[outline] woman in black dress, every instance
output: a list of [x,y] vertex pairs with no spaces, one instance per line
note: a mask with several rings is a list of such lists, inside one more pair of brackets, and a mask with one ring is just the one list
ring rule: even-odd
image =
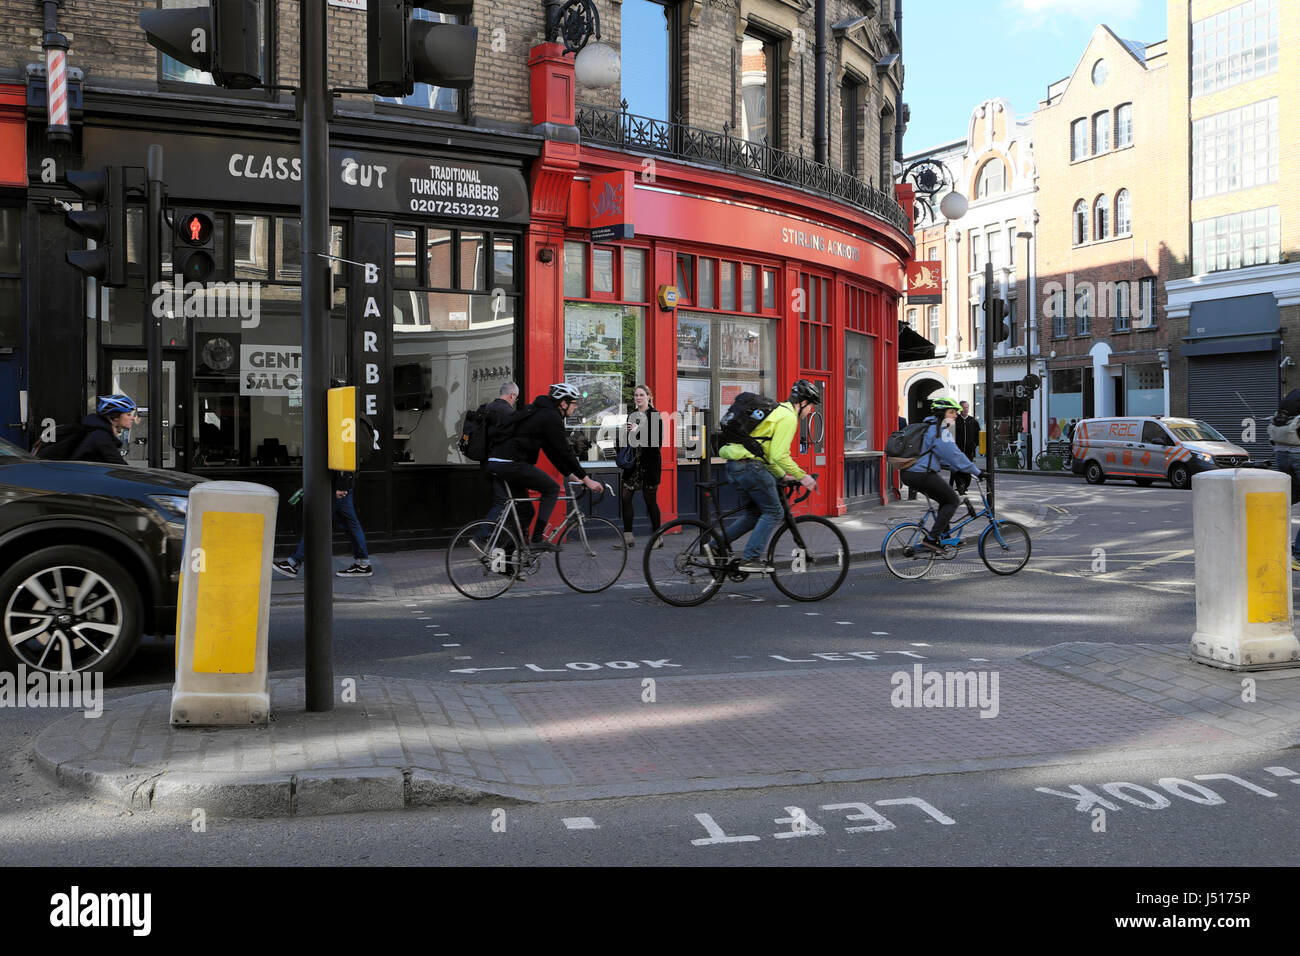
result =
[[634,545],[633,524],[633,499],[637,490],[641,490],[653,531],[661,526],[661,515],[657,500],[657,493],[662,471],[661,453],[663,424],[660,413],[654,408],[652,393],[646,385],[637,385],[634,391],[635,410],[628,417],[624,454],[631,451],[631,463],[623,468],[620,494],[625,543],[630,548]]

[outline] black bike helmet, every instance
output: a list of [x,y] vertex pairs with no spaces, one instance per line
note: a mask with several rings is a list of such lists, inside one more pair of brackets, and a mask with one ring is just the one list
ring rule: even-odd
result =
[[819,405],[822,399],[820,391],[811,381],[804,379],[799,379],[790,388],[789,401],[793,403],[804,402],[809,402]]

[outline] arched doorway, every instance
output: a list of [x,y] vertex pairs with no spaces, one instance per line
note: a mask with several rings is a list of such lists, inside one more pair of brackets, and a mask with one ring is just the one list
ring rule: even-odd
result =
[[930,415],[929,400],[934,393],[947,390],[947,386],[943,381],[932,377],[923,377],[910,384],[907,390],[907,407],[906,416],[909,424],[922,421]]

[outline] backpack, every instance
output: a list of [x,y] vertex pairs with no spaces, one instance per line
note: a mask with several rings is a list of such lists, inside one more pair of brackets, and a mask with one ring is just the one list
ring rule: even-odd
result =
[[52,442],[39,441],[32,447],[32,452],[38,459],[51,460],[70,460],[72,456],[79,448],[88,431],[82,423],[57,425]]
[[751,392],[741,392],[721,418],[715,443],[718,449],[723,445],[735,443],[741,445],[758,459],[764,457],[764,451],[760,441],[768,441],[768,438],[756,439],[752,435],[753,430],[773,412],[779,404],[776,400]]
[[477,462],[485,462],[489,455],[489,438],[488,433],[491,426],[491,416],[488,410],[489,403],[484,402],[477,409],[467,410],[463,421],[457,446],[458,450],[465,458]]
[[909,469],[918,461],[923,451],[924,441],[927,431],[934,423],[921,422],[911,424],[891,434],[885,445],[884,451],[890,466],[900,471]]

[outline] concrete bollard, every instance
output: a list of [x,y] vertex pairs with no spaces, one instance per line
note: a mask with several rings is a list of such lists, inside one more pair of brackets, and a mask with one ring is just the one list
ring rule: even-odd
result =
[[279,497],[273,489],[252,482],[218,481],[195,485],[189,497],[176,635],[176,674],[171,707],[171,725],[233,725],[266,724],[269,720],[270,701],[267,669],[269,613],[275,524]]
[[1293,625],[1289,517],[1291,480],[1286,474],[1259,469],[1223,469],[1196,474],[1192,481],[1194,526],[1197,627],[1192,639],[1191,659],[1232,670],[1258,670],[1294,666],[1300,661],[1300,647]]

